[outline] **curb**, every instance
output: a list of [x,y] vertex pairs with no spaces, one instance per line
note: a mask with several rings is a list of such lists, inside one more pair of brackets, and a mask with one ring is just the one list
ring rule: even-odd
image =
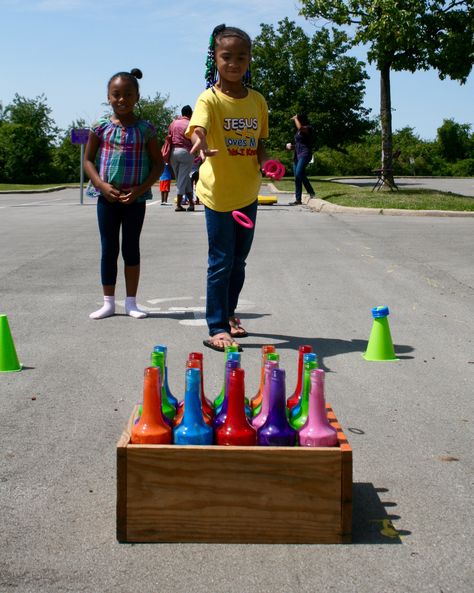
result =
[[335,214],[341,213],[360,214],[382,215],[391,216],[425,216],[448,217],[474,217],[474,212],[468,211],[430,210],[387,209],[371,208],[362,208],[342,206],[330,203],[318,198],[308,199],[303,198],[303,203],[308,207],[317,212]]
[[[336,214],[363,214],[393,216],[425,216],[448,217],[474,217],[474,212],[470,211],[429,210],[390,209],[353,207],[343,206],[331,203],[319,198],[310,199],[307,195],[302,197],[303,205],[319,213]],[[271,183],[267,183],[271,191],[282,194],[286,194],[290,193],[279,190]]]
[[48,188],[41,189],[23,190],[0,190],[0,194],[26,194],[47,193],[54,192],[70,188],[77,188],[74,186],[60,185],[62,186],[56,186]]

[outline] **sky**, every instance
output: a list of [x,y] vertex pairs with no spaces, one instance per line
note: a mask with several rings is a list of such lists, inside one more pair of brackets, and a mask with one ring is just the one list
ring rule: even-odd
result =
[[[141,95],[147,97],[168,97],[167,105],[179,108],[186,104],[193,106],[197,97],[204,88],[204,66],[209,36],[215,25],[222,23],[243,28],[252,38],[259,34],[261,23],[276,25],[286,16],[311,36],[322,23],[308,21],[298,15],[299,2],[293,0],[167,0],[0,0],[0,102],[5,108],[17,94],[30,100],[44,93],[55,124],[64,130],[81,117],[89,125],[105,112],[107,82],[114,73],[139,67],[145,75],[140,82]],[[457,123],[474,125],[474,72],[465,85],[449,80],[440,81],[435,71],[391,73],[393,131],[409,126],[423,140],[433,140],[444,119],[454,119]],[[366,83],[364,106],[370,109],[373,118],[379,115],[379,75],[375,68],[367,63],[365,67],[370,78]],[[352,49],[352,54],[366,63],[365,49],[361,47]]]

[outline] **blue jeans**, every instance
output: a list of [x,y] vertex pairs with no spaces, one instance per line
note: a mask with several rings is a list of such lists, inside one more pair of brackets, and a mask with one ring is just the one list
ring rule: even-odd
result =
[[108,202],[103,196],[98,196],[97,213],[102,252],[101,257],[101,279],[102,285],[115,285],[117,276],[117,263],[120,247],[119,239],[121,227],[122,231],[122,256],[126,266],[135,266],[140,263],[140,254],[139,243],[146,210],[146,202],[137,202],[127,205],[116,202],[112,203]]
[[258,200],[239,210],[246,215],[254,222],[254,227],[250,229],[244,228],[233,219],[232,212],[219,212],[205,207],[205,213],[208,237],[208,260],[207,283],[206,318],[210,336],[223,332],[230,333],[229,317],[234,316],[240,293],[244,284],[246,259],[250,251],[253,239],[257,212]]
[[293,165],[295,182],[295,200],[301,203],[302,197],[302,188],[303,184],[308,193],[312,196],[316,195],[315,194],[314,190],[305,172],[307,166],[311,160],[311,155],[308,155],[295,160]]

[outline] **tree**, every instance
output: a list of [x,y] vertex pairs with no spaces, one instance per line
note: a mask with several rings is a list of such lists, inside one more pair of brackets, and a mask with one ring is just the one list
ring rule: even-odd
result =
[[392,167],[392,125],[390,79],[390,71],[411,71],[436,69],[441,79],[448,77],[461,83],[466,81],[472,68],[474,47],[474,0],[331,0],[300,0],[302,7],[301,13],[308,18],[323,18],[342,26],[351,27],[354,31],[353,44],[368,44],[368,62],[375,63],[380,73],[380,114],[382,138],[382,168],[390,171]]
[[0,128],[0,167],[2,180],[7,182],[24,183],[40,182],[47,180],[51,173],[53,142],[58,131],[50,116],[51,110],[47,105],[44,95],[39,96],[34,99],[27,99],[16,94],[12,103],[4,108]]
[[452,119],[445,119],[437,131],[437,143],[442,157],[451,163],[470,157],[474,157],[474,144],[470,134],[471,126],[468,124],[461,124],[457,123]]
[[345,32],[320,30],[310,39],[301,28],[286,18],[279,22],[276,32],[272,25],[262,24],[260,33],[254,40],[252,51],[252,86],[264,95],[268,103],[271,134],[268,148],[281,149],[293,138],[295,131],[294,125],[290,118],[297,113],[307,113],[314,127],[317,146],[339,146],[359,138],[371,127],[368,117],[368,111],[362,107],[364,95],[366,74],[361,63],[354,58],[343,55],[349,48]]
[[86,123],[84,119],[79,119],[72,122],[69,127],[60,134],[58,145],[53,150],[54,181],[63,183],[72,182],[78,182],[80,178],[80,145],[71,143],[71,133],[72,129],[83,129],[87,127]]
[[140,98],[141,113],[140,117],[151,122],[156,128],[159,141],[162,142],[166,136],[168,127],[171,122],[176,116],[177,108],[173,106],[165,106],[170,96],[162,96],[157,92],[154,98],[148,97]]

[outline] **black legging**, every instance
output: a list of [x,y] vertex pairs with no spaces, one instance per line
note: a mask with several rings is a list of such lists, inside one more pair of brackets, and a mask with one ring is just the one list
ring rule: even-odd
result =
[[117,202],[110,203],[103,196],[99,196],[97,206],[97,214],[102,248],[101,261],[101,277],[102,285],[115,285],[117,277],[117,262],[120,249],[119,239],[120,233],[120,227],[122,227],[122,255],[125,265],[134,266],[140,264],[140,251],[139,244],[146,208],[146,202],[134,203],[127,205]]

